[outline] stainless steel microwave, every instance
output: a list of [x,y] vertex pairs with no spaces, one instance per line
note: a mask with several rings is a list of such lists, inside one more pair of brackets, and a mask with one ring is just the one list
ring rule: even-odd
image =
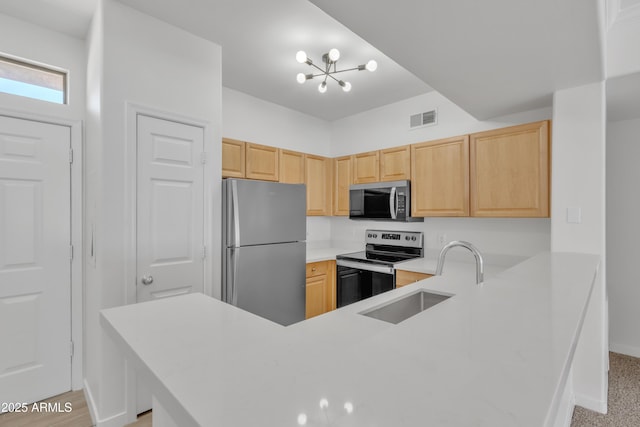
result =
[[383,182],[351,185],[349,191],[350,219],[397,221],[407,222],[412,221],[422,221],[425,219],[420,217],[417,218],[411,217],[411,189],[409,180]]

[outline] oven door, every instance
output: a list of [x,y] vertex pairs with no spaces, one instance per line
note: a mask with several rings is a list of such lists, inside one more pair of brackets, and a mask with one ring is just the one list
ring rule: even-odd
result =
[[391,266],[381,265],[366,263],[343,259],[338,259],[336,263],[337,267],[337,308],[342,307],[372,296],[391,290],[395,288],[395,269]]

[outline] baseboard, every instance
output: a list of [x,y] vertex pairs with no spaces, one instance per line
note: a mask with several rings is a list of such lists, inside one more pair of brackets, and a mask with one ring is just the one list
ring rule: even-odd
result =
[[607,402],[593,399],[576,393],[575,398],[575,404],[584,408],[603,414],[607,414]]
[[83,388],[85,398],[87,405],[92,421],[92,425],[96,426],[97,413],[97,409],[95,405],[95,401],[91,392],[89,385],[85,379],[83,379],[84,389]]
[[631,346],[610,342],[609,345],[609,350],[613,352],[622,354],[634,357],[640,358],[640,347]]
[[84,383],[84,392],[92,422],[95,427],[121,427],[129,423],[126,412],[123,412],[100,420],[95,400],[91,392],[89,385],[85,378]]

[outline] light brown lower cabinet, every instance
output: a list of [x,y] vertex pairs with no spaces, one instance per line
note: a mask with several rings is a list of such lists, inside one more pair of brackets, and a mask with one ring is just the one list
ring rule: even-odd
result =
[[306,263],[306,305],[305,316],[307,319],[330,311],[336,308],[336,302],[335,261],[329,260],[310,263]]
[[419,281],[425,279],[432,277],[434,275],[422,273],[403,270],[396,270],[396,289]]

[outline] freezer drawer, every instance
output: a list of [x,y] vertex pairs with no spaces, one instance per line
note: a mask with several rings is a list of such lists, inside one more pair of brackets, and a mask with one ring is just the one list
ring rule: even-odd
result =
[[305,241],[279,244],[248,246],[236,248],[227,248],[224,255],[223,300],[245,310],[285,326],[303,320],[305,316],[305,277],[306,245]]

